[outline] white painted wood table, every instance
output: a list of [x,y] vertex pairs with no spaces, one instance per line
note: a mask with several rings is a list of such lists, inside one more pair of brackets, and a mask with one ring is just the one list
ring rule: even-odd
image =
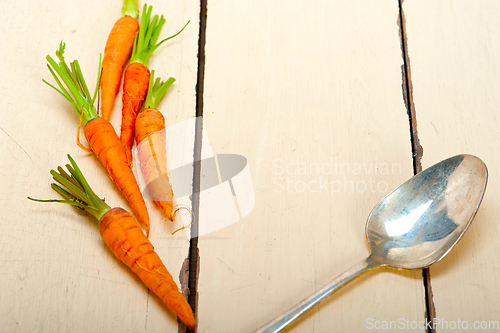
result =
[[[489,169],[489,183],[483,203],[470,229],[449,255],[426,271],[371,270],[319,304],[284,331],[289,332],[425,332],[500,332],[500,210],[496,200],[500,194],[500,137],[496,131],[500,126],[500,4],[496,1],[400,1],[262,1],[155,1],[148,2],[168,20],[160,36],[169,36],[191,19],[186,31],[157,50],[148,63],[162,79],[172,76],[178,79],[160,105],[170,129],[182,124],[183,141],[169,149],[169,168],[178,167],[178,154],[187,159],[193,186],[191,195],[182,192],[196,216],[194,225],[172,236],[172,232],[190,219],[186,211],[173,225],[147,200],[152,226],[150,240],[181,289],[188,293],[198,321],[197,332],[251,332],[283,312],[369,254],[363,227],[372,208],[390,191],[415,173],[445,158],[465,152],[483,158]],[[68,152],[76,159],[96,192],[112,205],[130,208],[91,155],[82,151],[74,144],[78,119],[67,102],[41,80],[53,82],[46,66],[46,54],[53,55],[61,39],[67,43],[67,60],[78,59],[90,85],[93,89],[100,55],[112,24],[120,17],[121,2],[47,0],[34,3],[24,0],[4,4],[0,28],[3,34],[0,56],[0,171],[2,222],[0,241],[0,326],[4,332],[185,332],[165,306],[106,248],[91,217],[66,205],[33,203],[25,197],[54,198],[49,170],[66,163]],[[110,122],[120,130],[120,95]],[[436,324],[431,328],[425,324],[429,319]]]

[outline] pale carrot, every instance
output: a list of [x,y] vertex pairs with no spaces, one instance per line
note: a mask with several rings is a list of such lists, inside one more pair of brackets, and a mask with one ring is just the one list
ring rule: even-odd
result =
[[97,96],[98,88],[98,82],[93,98],[91,96],[84,79],[77,61],[70,63],[71,71],[63,57],[65,45],[62,41],[60,47],[56,54],[59,60],[59,64],[49,56],[47,56],[49,70],[58,84],[60,90],[43,79],[43,81],[60,93],[63,97],[71,103],[84,125],[84,132],[91,149],[102,164],[113,181],[129,203],[140,221],[145,227],[148,235],[150,230],[149,216],[142,193],[141,193],[134,175],[127,161],[125,150],[112,125],[106,120],[99,117],[94,106],[94,102]]
[[161,208],[168,219],[172,221],[176,218],[173,213],[173,193],[169,181],[167,171],[166,139],[165,120],[161,112],[156,109],[159,103],[166,93],[169,87],[175,82],[175,78],[170,78],[165,82],[161,82],[160,78],[157,78],[155,83],[154,71],[151,72],[148,91],[146,100],[144,104],[144,109],[140,111],[137,117],[135,125],[135,137],[137,146],[138,156],[142,173],[145,179],[149,193],[155,203]]
[[102,75],[100,84],[101,92],[101,117],[109,121],[114,105],[115,100],[119,90],[124,68],[131,55],[136,34],[139,28],[138,17],[138,0],[124,0],[122,11],[122,16],[114,25],[108,37],[105,48],[102,67]]
[[35,201],[50,202],[60,202],[70,204],[91,214],[99,221],[99,228],[101,237],[118,259],[124,263],[142,280],[145,285],[159,297],[176,316],[186,324],[188,328],[195,330],[196,322],[192,310],[185,297],[178,289],[177,285],[156,252],[153,246],[144,234],[132,215],[122,208],[111,208],[94,193],[74,160],[68,155],[71,165],[66,165],[69,175],[62,167],[58,167],[58,171],[50,170],[54,180],[64,187],[52,183],[52,188],[60,194],[66,200],[44,200],[28,198]]

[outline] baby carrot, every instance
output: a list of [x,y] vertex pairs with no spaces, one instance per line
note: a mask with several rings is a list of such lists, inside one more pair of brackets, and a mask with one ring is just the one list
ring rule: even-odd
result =
[[165,22],[163,15],[159,18],[156,14],[150,22],[152,6],[144,5],[139,30],[136,36],[130,62],[125,71],[123,84],[122,105],[122,114],[121,133],[120,138],[125,147],[129,165],[132,161],[132,155],[131,151],[134,139],[135,125],[136,118],[147,92],[149,83],[150,71],[146,64],[154,51],[164,42],[176,36],[181,33],[189,22],[176,34],[156,43],[162,27]]
[[77,61],[70,63],[71,69],[67,65],[63,56],[65,45],[62,41],[60,47],[56,54],[60,61],[58,65],[50,56],[47,56],[49,70],[57,83],[60,89],[42,80],[57,91],[67,100],[71,103],[84,125],[84,132],[91,149],[102,164],[113,181],[129,203],[140,221],[145,227],[148,235],[150,230],[149,217],[145,202],[134,175],[127,161],[125,150],[112,125],[107,120],[103,119],[98,116],[93,104],[97,96],[98,88],[98,82],[92,99]]
[[130,57],[133,48],[135,36],[139,28],[138,17],[138,0],[124,0],[122,11],[122,16],[114,25],[108,37],[105,48],[102,67],[102,75],[100,84],[101,90],[101,117],[109,121],[115,101],[116,96],[119,90],[122,76],[125,66]]
[[159,77],[154,84],[154,71],[151,71],[151,75],[146,100],[144,104],[144,109],[140,111],[137,117],[135,125],[135,136],[140,164],[142,173],[145,179],[149,193],[154,201],[163,211],[168,219],[172,221],[175,219],[175,214],[172,214],[173,210],[172,200],[173,196],[172,190],[168,179],[167,168],[165,120],[161,112],[156,109],[157,106],[166,93],[169,87],[175,82],[175,78],[170,78],[165,82],[161,82]]
[[62,185],[62,187],[54,183],[50,186],[66,200],[44,200],[29,198],[30,200],[46,202],[58,202],[70,204],[91,214],[99,221],[99,228],[101,237],[117,258],[128,266],[143,282],[153,292],[165,303],[170,310],[192,330],[197,326],[192,310],[185,297],[178,289],[177,285],[156,252],[153,246],[144,234],[132,215],[122,208],[111,208],[93,192],[75,161],[68,155],[71,165],[67,164],[66,167],[70,174],[65,171],[62,167],[58,167],[58,171],[50,170],[55,181]]

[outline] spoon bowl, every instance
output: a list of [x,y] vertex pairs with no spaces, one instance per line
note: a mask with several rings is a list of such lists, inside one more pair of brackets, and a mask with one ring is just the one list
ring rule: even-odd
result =
[[382,266],[406,269],[419,269],[424,268],[442,259],[462,237],[476,214],[485,192],[488,175],[486,165],[477,157],[464,154],[445,159],[414,176],[387,195],[374,208],[368,218],[366,226],[366,235],[371,251],[368,257],[346,271],[322,288],[264,326],[253,332],[278,332],[320,301],[359,275],[372,268]]
[[487,184],[487,170],[485,164],[477,157],[470,155],[458,155],[436,164],[408,180],[390,193],[372,210],[366,225],[366,234],[371,250],[371,258],[381,265],[407,269],[415,269],[427,267],[443,258],[459,240],[467,229],[479,208]]

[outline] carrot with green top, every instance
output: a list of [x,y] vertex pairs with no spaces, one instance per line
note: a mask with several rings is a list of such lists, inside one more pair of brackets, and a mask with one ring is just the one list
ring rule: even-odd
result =
[[156,43],[161,29],[165,22],[163,15],[159,18],[156,14],[151,21],[152,6],[144,5],[139,30],[136,36],[130,62],[125,71],[124,77],[122,99],[122,118],[120,138],[125,147],[129,164],[132,164],[132,148],[134,140],[135,124],[137,115],[145,98],[149,85],[150,71],[147,65],[149,59],[153,52],[163,43],[181,33],[189,22],[176,34]]
[[114,106],[115,100],[119,90],[124,68],[131,55],[136,34],[139,28],[138,15],[139,17],[138,4],[138,0],[124,0],[122,11],[122,16],[113,26],[106,43],[103,60],[100,86],[101,90],[101,118],[109,120]]
[[64,58],[65,43],[61,42],[59,49],[56,53],[59,63],[47,55],[48,67],[60,90],[43,79],[43,81],[60,93],[74,108],[84,126],[84,134],[93,152],[106,170],[108,174],[129,203],[139,220],[144,225],[148,236],[150,227],[148,213],[145,202],[134,175],[127,160],[125,150],[113,127],[109,121],[99,117],[94,105],[97,96],[100,77],[99,74],[94,97],[91,96],[82,74],[78,61],[71,62],[69,67]]
[[167,171],[166,139],[165,120],[161,112],[157,110],[157,106],[165,95],[170,86],[175,82],[175,78],[169,78],[166,82],[162,82],[160,78],[157,78],[155,83],[154,72],[152,70],[146,99],[144,103],[144,108],[138,114],[135,125],[135,137],[141,170],[146,182],[149,193],[154,202],[162,209],[168,219],[172,221],[176,218],[173,212],[173,193],[169,181]]
[[185,323],[187,327],[194,330],[196,323],[192,310],[187,301],[185,296],[179,292],[177,285],[151,244],[144,234],[132,215],[122,208],[112,208],[108,205],[94,193],[75,161],[68,155],[71,165],[66,165],[69,175],[61,166],[50,172],[56,182],[60,184],[52,183],[52,188],[66,200],[53,199],[49,200],[44,200],[29,198],[31,200],[45,202],[57,202],[70,204],[91,214],[99,221],[99,228],[101,237],[118,259],[127,265],[143,282],[146,286],[158,296],[177,317]]

